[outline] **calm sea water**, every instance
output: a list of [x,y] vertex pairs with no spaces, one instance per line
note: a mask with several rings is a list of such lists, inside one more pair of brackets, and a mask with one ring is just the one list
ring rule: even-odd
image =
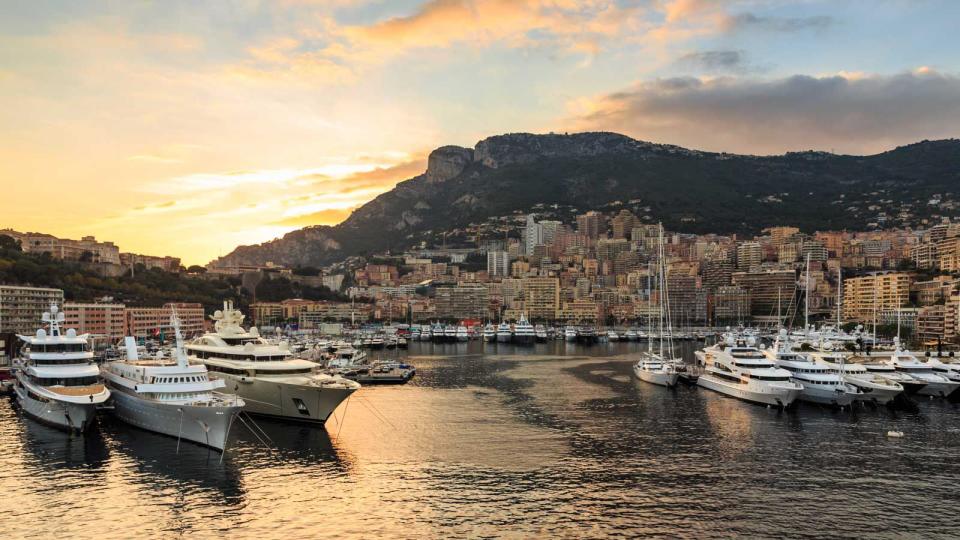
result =
[[[478,343],[445,345],[413,344],[406,355],[418,368],[418,378],[403,387],[364,387],[321,429],[258,420],[274,444],[268,450],[248,431],[237,430],[222,463],[219,454],[185,443],[176,452],[176,440],[131,428],[105,417],[96,433],[73,437],[26,420],[7,399],[0,400],[0,535],[6,538],[111,538],[152,537],[295,538],[554,537],[663,536],[696,538],[761,537],[849,538],[858,537],[958,537],[960,533],[960,407],[941,401],[922,401],[917,414],[883,410],[837,411],[804,406],[786,413],[754,406],[694,388],[663,389],[630,379],[630,361],[641,346],[623,343],[582,347],[556,342],[525,349]],[[886,438],[887,430],[904,431],[904,439]]]

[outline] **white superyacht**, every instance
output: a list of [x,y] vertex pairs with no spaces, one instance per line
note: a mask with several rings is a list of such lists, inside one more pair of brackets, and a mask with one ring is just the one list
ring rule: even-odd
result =
[[948,397],[960,387],[960,383],[934,371],[934,367],[926,363],[921,362],[908,350],[901,348],[899,338],[894,338],[895,349],[887,363],[900,372],[927,384],[918,390],[917,394],[935,397]]
[[187,440],[223,451],[234,418],[244,407],[244,401],[236,395],[214,392],[225,387],[224,380],[209,378],[207,368],[202,364],[189,364],[183,345],[179,322],[175,318],[172,322],[176,338],[174,358],[140,359],[133,337],[126,338],[127,359],[109,362],[104,366],[103,376],[112,393],[115,415],[124,422],[143,429]]
[[803,388],[799,396],[800,400],[816,404],[840,407],[850,406],[862,393],[857,387],[844,381],[842,377],[827,366],[814,361],[807,354],[794,351],[791,347],[788,336],[787,331],[782,329],[773,347],[764,352],[773,361],[777,367],[789,371],[793,381],[801,384]]
[[826,367],[842,377],[844,381],[859,388],[858,400],[874,403],[878,405],[885,405],[904,392],[904,387],[895,380],[877,373],[870,372],[864,364],[849,361],[847,353],[827,349],[823,351],[813,351],[809,354],[813,361]]
[[222,311],[216,311],[212,317],[215,322],[215,332],[206,334],[186,345],[187,352],[205,365],[214,378],[225,380],[225,392],[239,395],[245,402],[245,409],[248,413],[301,422],[323,424],[338,406],[361,386],[357,383],[338,376],[332,376],[318,372],[319,365],[309,361],[295,358],[284,345],[269,345],[253,327],[248,332],[241,325],[245,316],[228,301]]
[[28,346],[24,350],[26,357],[22,357],[15,362],[14,392],[18,403],[27,415],[39,421],[61,429],[83,432],[95,423],[96,407],[110,398],[110,391],[101,383],[99,367],[94,363],[93,354],[88,345],[87,335],[78,335],[74,329],[68,329],[65,335],[61,333],[60,325],[64,320],[64,315],[54,303],[42,317],[42,321],[48,324],[49,330],[38,329],[33,336],[17,336]]
[[536,339],[536,334],[533,326],[528,321],[524,313],[521,315],[518,321],[514,326],[512,341],[517,344],[526,345],[535,343]]
[[803,388],[801,384],[792,381],[790,372],[776,367],[773,362],[754,346],[756,341],[751,337],[736,336],[731,334],[722,342],[697,352],[696,356],[703,369],[696,382],[699,386],[712,390],[749,402],[786,408],[793,404],[800,394]]

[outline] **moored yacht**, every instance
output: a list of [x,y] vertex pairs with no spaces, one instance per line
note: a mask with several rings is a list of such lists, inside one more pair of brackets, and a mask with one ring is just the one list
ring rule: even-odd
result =
[[204,364],[189,364],[185,351],[178,320],[171,323],[175,331],[176,341],[173,358],[140,359],[133,337],[126,338],[127,359],[108,362],[103,369],[104,380],[112,392],[115,415],[124,422],[151,431],[187,440],[223,451],[234,417],[243,409],[244,401],[236,395],[214,392],[225,387],[224,380],[211,380]]
[[497,326],[496,337],[497,342],[502,343],[509,343],[512,339],[512,333],[511,328],[509,324],[505,322],[502,322]]
[[887,377],[871,372],[862,364],[847,361],[845,353],[836,351],[814,351],[809,354],[813,361],[826,367],[842,377],[844,381],[860,389],[857,399],[863,401],[871,402],[881,405],[887,404],[904,391],[904,387],[899,383]]
[[497,330],[493,325],[488,323],[484,326],[483,333],[483,340],[487,342],[495,341],[497,336]]
[[51,305],[49,312],[43,313],[42,322],[48,323],[48,331],[40,327],[33,336],[18,336],[27,346],[24,351],[26,355],[15,362],[14,392],[17,402],[27,415],[39,421],[61,429],[82,432],[94,425],[97,405],[104,403],[110,397],[110,392],[100,381],[100,371],[89,348],[86,334],[78,335],[72,327],[62,334],[60,326],[64,321],[64,315],[56,305]]
[[676,366],[673,362],[666,362],[657,355],[649,354],[645,354],[633,367],[633,371],[636,377],[641,380],[650,383],[671,388],[676,386],[679,377],[679,373]]
[[245,409],[249,413],[308,423],[324,423],[336,408],[361,386],[357,383],[337,376],[317,373],[318,365],[310,361],[294,358],[284,345],[269,345],[254,327],[247,331],[241,326],[244,317],[229,301],[211,317],[215,322],[215,332],[206,334],[185,346],[187,352],[205,365],[213,377],[226,381],[225,392],[239,395],[246,402]]
[[952,356],[943,356],[939,355],[931,356],[926,359],[926,363],[932,368],[934,372],[951,380],[960,382],[960,360]]
[[906,374],[927,384],[919,390],[917,394],[938,397],[948,397],[960,387],[960,382],[954,381],[943,375],[936,373],[931,365],[919,361],[912,353],[900,347],[899,339],[895,338],[895,349],[888,362],[899,372]]
[[805,354],[792,350],[786,330],[781,330],[778,338],[772,349],[765,350],[765,355],[775,362],[776,367],[789,371],[793,381],[802,385],[802,390],[799,399],[810,403],[841,407],[849,406],[862,394],[857,387],[844,381],[842,377],[827,366],[815,362]]
[[569,342],[573,342],[577,341],[579,332],[576,327],[571,326],[567,326],[564,330],[564,339]]
[[524,314],[521,315],[518,321],[514,326],[512,341],[517,344],[526,345],[533,344],[536,340],[536,335],[533,326],[529,323]]
[[460,342],[467,342],[470,338],[469,333],[467,327],[461,324],[455,328],[455,341]]
[[548,340],[549,336],[547,329],[542,325],[539,324],[534,327],[535,338],[537,342],[545,342]]
[[740,336],[728,335],[725,341],[696,352],[697,359],[703,369],[697,380],[698,385],[745,401],[784,408],[791,406],[799,396],[803,386],[792,381],[790,372],[776,367],[773,362],[754,346],[754,338],[744,338]]
[[613,330],[610,330],[606,332],[607,340],[610,342],[616,342],[620,340],[620,336],[617,332]]

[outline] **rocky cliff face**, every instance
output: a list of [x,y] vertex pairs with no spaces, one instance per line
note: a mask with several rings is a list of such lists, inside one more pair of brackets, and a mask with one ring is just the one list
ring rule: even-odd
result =
[[320,266],[351,256],[404,248],[429,235],[529,209],[538,204],[567,206],[584,212],[617,201],[633,201],[673,230],[696,232],[752,232],[769,225],[790,224],[809,229],[847,228],[864,229],[872,225],[903,225],[888,219],[894,216],[922,217],[935,211],[925,205],[930,196],[954,193],[960,178],[960,140],[926,141],[873,156],[840,156],[827,153],[799,153],[765,157],[710,153],[639,141],[614,133],[592,133],[535,135],[522,133],[496,136],[479,141],[474,149],[446,145],[431,152],[425,173],[402,182],[355,211],[346,221],[334,227],[316,226],[289,233],[282,238],[256,246],[241,246],[218,262],[225,264],[262,264],[268,261],[289,266]]
[[445,146],[436,149],[429,154],[428,161],[428,165],[425,177],[427,182],[433,184],[440,183],[455,177],[459,175],[473,160],[474,150],[456,146]]

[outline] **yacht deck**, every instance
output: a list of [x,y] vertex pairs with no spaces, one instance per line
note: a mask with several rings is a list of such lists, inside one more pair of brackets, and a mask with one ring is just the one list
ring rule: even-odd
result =
[[98,394],[106,390],[103,384],[95,384],[93,385],[81,386],[71,386],[67,387],[63,386],[55,386],[45,387],[45,389],[57,394],[69,396],[82,396],[90,394]]

